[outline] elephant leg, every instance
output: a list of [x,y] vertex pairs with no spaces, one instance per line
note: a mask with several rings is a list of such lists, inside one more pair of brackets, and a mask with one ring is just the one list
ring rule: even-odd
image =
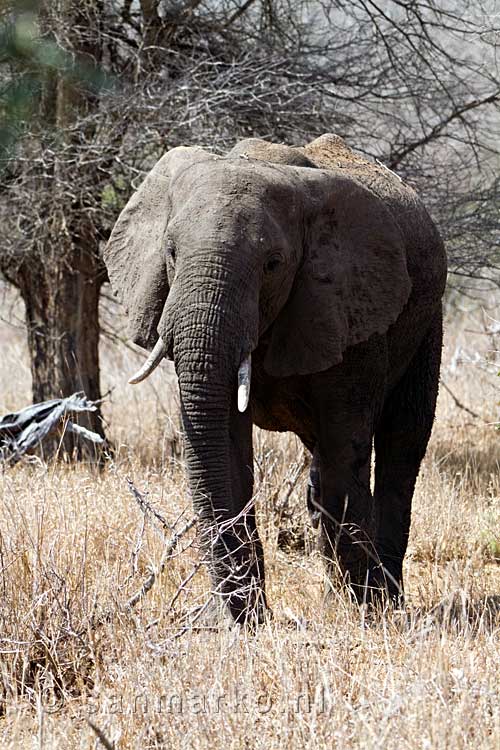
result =
[[377,562],[374,543],[375,535],[375,523],[373,499],[370,489],[371,434],[368,429],[362,437],[358,434],[355,440],[347,437],[343,445],[331,440],[321,450],[321,483],[322,495],[321,526],[323,549],[332,571],[339,570],[344,582],[348,584],[359,602],[365,601],[368,596],[367,589],[370,571]]
[[220,543],[217,550],[216,561],[218,588],[229,608],[234,619],[238,622],[259,622],[263,620],[266,609],[263,548],[257,530],[254,504],[252,500],[253,490],[253,462],[252,425],[250,408],[245,414],[240,414],[234,407],[231,412],[230,425],[230,448],[232,497],[231,510],[227,517],[220,525],[218,531]]
[[307,504],[312,526],[316,529],[320,523],[322,502],[321,501],[321,486],[320,463],[319,448],[315,447],[312,458],[308,483],[307,488]]
[[401,599],[403,591],[402,567],[410,530],[411,504],[416,480],[429,440],[434,419],[439,377],[442,341],[442,318],[440,310],[404,375],[390,395],[384,406],[375,434],[375,499],[379,518],[376,545],[382,566],[376,572],[375,579],[389,592],[391,599],[396,602]]
[[370,470],[373,434],[383,398],[386,374],[385,339],[374,337],[373,341],[367,342],[346,353],[343,363],[330,371],[316,375],[312,384],[316,399],[315,409],[319,427],[318,447],[321,483],[321,531],[323,551],[330,564],[331,572],[340,571],[342,578],[350,587],[359,602],[365,601],[371,595],[367,587],[371,570],[376,566],[374,502],[370,488]]

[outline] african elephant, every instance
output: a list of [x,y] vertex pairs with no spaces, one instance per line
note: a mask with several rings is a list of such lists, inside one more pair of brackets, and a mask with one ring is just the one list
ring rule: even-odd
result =
[[[112,287],[126,305],[133,341],[152,352],[131,383],[144,379],[164,357],[172,358],[178,375],[189,479],[194,505],[200,516],[200,536],[210,553],[213,584],[237,622],[263,617],[266,610],[263,555],[252,502],[253,482],[252,423],[269,430],[294,431],[312,454],[308,499],[312,516],[319,520],[325,556],[334,562],[360,601],[378,591],[397,599],[402,590],[402,564],[408,540],[412,494],[434,419],[442,344],[442,299],[446,275],[445,251],[437,229],[414,191],[389,169],[359,157],[337,136],[327,133],[301,148],[278,145],[255,139],[243,140],[223,157],[197,147],[174,148],[160,159],[120,214],[104,254]],[[372,446],[376,457],[374,492],[369,488]]]

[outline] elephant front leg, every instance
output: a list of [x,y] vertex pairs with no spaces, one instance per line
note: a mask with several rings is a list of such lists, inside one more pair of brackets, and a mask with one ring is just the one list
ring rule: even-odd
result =
[[370,465],[371,443],[368,439],[364,445],[351,441],[336,455],[332,455],[331,449],[321,456],[322,507],[321,516],[321,532],[323,552],[329,563],[330,573],[336,578],[340,572],[341,578],[350,588],[360,603],[371,600],[371,572],[378,563],[374,542],[375,528],[373,497],[370,491]]
[[[321,505],[321,534],[323,550],[333,578],[339,577],[348,584],[359,602],[370,600],[374,593],[372,589],[372,572],[379,563],[375,546],[376,532],[376,516],[373,497],[370,488],[370,473],[373,436],[383,397],[386,368],[383,341],[374,339],[346,352],[343,364],[315,376],[311,384],[315,400],[314,409],[317,424]],[[313,465],[315,473],[318,461],[315,450]]]
[[[229,613],[235,622],[251,625],[264,619],[266,610],[263,551],[257,530],[253,500],[253,473],[252,422],[250,410],[240,415],[236,405],[236,393],[228,415],[227,423],[214,427],[206,420],[198,422],[186,408],[187,398],[181,390],[183,423],[186,431],[186,457],[194,507],[199,516],[199,533],[201,546],[211,579],[211,598],[202,621],[217,625]],[[218,404],[213,410],[218,415],[224,411]]]
[[253,497],[253,454],[251,409],[242,414],[233,405],[230,422],[230,446],[231,498],[230,511],[218,526],[217,532],[219,537],[215,557],[217,588],[235,620],[241,623],[245,622],[250,624],[263,621],[267,610],[265,587],[263,547],[257,530]]

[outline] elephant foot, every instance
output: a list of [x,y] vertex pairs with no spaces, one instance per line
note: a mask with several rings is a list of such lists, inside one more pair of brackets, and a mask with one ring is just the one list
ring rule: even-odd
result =
[[382,561],[371,569],[369,579],[370,593],[370,599],[374,604],[378,604],[384,606],[388,604],[396,609],[400,609],[404,607],[404,593],[402,577],[400,568],[391,570],[391,565],[387,564]]
[[322,533],[323,551],[326,557],[329,577],[334,585],[345,587],[356,602],[360,605],[369,605],[380,598],[382,590],[387,590],[385,582],[379,575],[380,562],[377,556],[368,524],[361,522],[357,524],[352,522],[334,524],[328,519],[323,518]]
[[234,622],[253,630],[259,625],[264,623],[271,615],[263,589],[259,588],[255,584],[251,586],[250,592],[246,589],[237,589],[226,593],[221,596],[221,605],[225,606],[232,617]]
[[212,586],[212,596],[220,608],[230,613],[233,621],[240,625],[252,627],[265,621],[268,610],[266,599],[263,549],[255,528],[250,526],[247,517],[238,523],[231,521],[230,528],[223,529],[222,523],[215,531],[217,537],[210,551],[212,557],[210,570]]
[[401,579],[397,581],[381,563],[369,562],[368,566],[360,561],[358,566],[351,566],[350,571],[344,573],[344,580],[356,602],[361,606],[365,606],[371,611],[384,610],[388,607],[395,609],[402,609],[404,605],[404,593]]

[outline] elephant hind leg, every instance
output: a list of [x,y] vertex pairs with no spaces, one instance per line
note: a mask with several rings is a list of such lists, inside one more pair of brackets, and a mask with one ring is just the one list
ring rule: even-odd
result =
[[416,479],[427,447],[433,425],[438,387],[442,342],[442,314],[440,308],[404,375],[390,394],[384,405],[375,433],[375,506],[378,517],[376,545],[381,564],[376,576],[394,601],[402,596],[402,567],[410,530],[411,506]]

